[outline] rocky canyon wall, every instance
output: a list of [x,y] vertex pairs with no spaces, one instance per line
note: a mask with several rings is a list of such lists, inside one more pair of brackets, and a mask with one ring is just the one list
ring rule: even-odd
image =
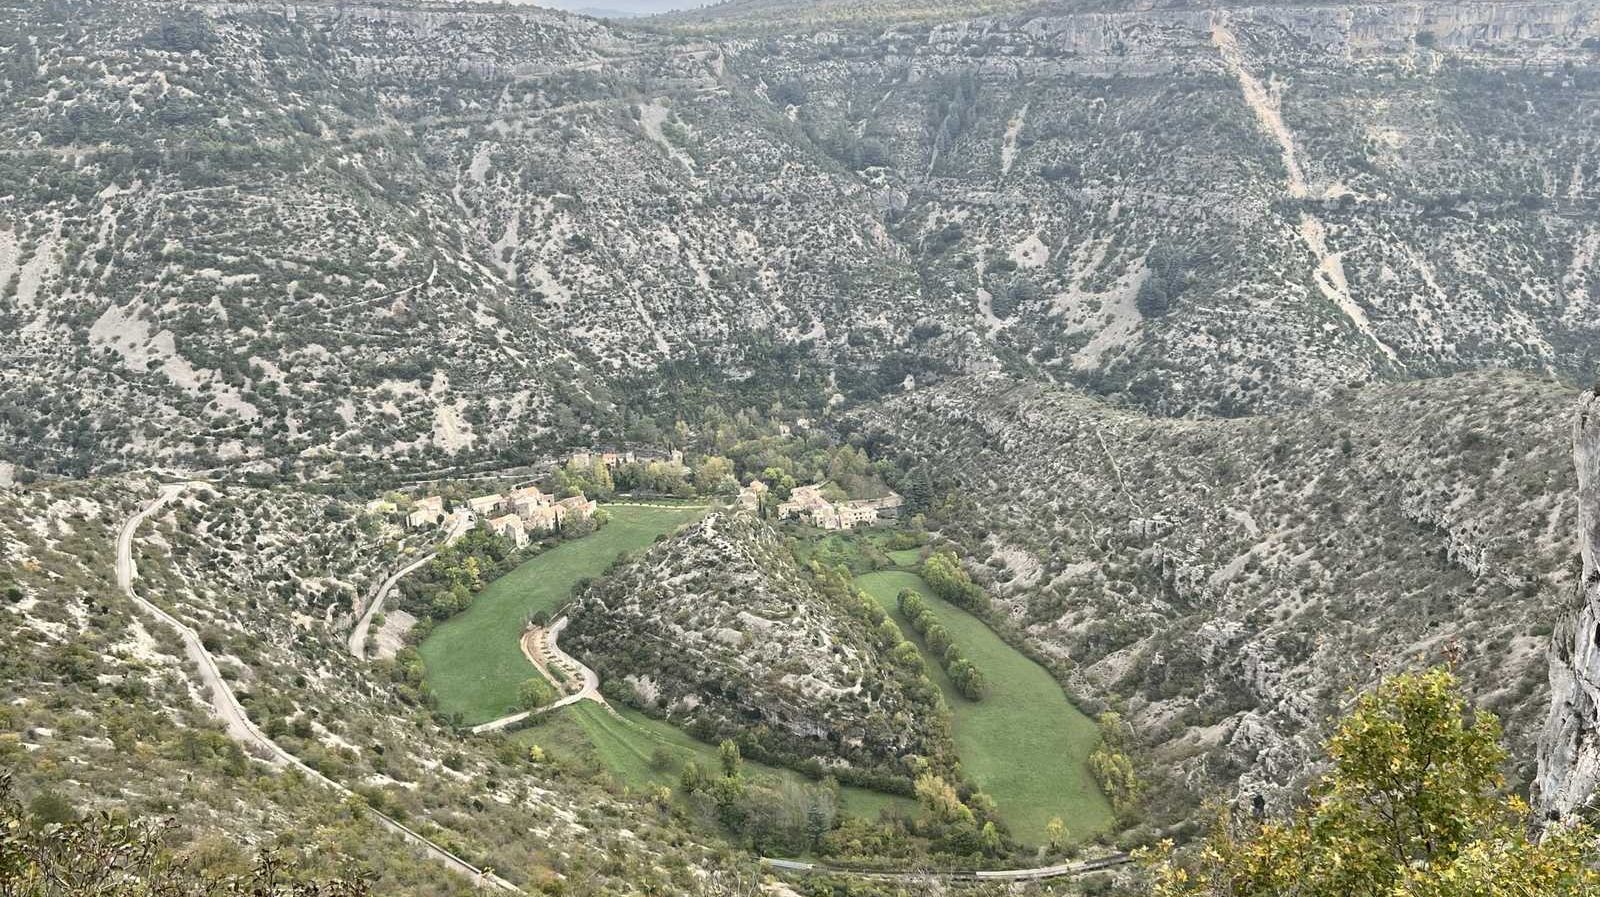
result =
[[1579,484],[1579,536],[1582,565],[1581,601],[1552,636],[1550,659],[1552,694],[1552,710],[1540,743],[1537,801],[1548,820],[1562,819],[1589,803],[1600,783],[1600,547],[1600,386],[1583,397],[1574,426],[1574,452]]

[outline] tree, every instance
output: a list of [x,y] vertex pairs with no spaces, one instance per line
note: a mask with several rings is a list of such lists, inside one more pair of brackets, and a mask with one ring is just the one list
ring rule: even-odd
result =
[[739,777],[742,764],[742,757],[738,745],[730,739],[724,739],[719,746],[719,759],[724,778],[734,779]]
[[658,772],[665,772],[671,769],[674,763],[673,753],[664,745],[657,745],[653,750],[649,761],[651,768]]
[[969,660],[958,656],[945,668],[952,683],[963,696],[970,700],[976,701],[981,699],[987,691],[988,683],[981,671]]
[[706,777],[698,763],[691,759],[684,766],[680,775],[680,784],[683,790],[688,793],[694,793],[704,788],[706,783]]
[[696,488],[703,493],[711,493],[724,490],[731,484],[734,470],[733,462],[727,458],[714,455],[709,455],[702,458],[695,466],[693,472],[693,481]]
[[942,824],[949,824],[963,821],[971,825],[974,818],[970,809],[961,802],[955,789],[942,778],[932,773],[924,773],[915,780],[915,790],[918,800],[933,819]]
[[518,702],[520,707],[525,710],[534,710],[547,705],[555,699],[556,693],[553,687],[541,676],[527,678],[520,686],[518,693]]
[[1528,834],[1526,804],[1508,793],[1500,769],[1507,755],[1499,743],[1499,721],[1488,712],[1469,713],[1457,679],[1447,668],[1395,675],[1364,696],[1326,745],[1333,769],[1311,790],[1307,802],[1286,820],[1219,817],[1199,855],[1186,865],[1168,856],[1156,869],[1155,897],[1229,897],[1385,895],[1389,897],[1506,897],[1591,894],[1600,888],[1592,830],[1582,824],[1555,829],[1537,843]]
[[1059,850],[1068,842],[1068,830],[1060,816],[1053,816],[1046,824],[1046,837],[1048,845],[1052,850]]
[[1096,719],[1102,740],[1089,757],[1089,767],[1117,813],[1126,815],[1136,807],[1142,791],[1142,785],[1126,752],[1126,728],[1120,715],[1112,711],[1104,711]]
[[1002,839],[993,821],[985,821],[980,831],[980,844],[984,852],[990,854],[998,853],[1002,845]]

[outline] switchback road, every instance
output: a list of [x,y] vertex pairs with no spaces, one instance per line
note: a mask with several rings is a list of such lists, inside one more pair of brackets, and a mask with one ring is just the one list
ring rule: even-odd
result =
[[[116,574],[119,587],[142,610],[175,630],[184,642],[187,654],[200,674],[200,684],[208,696],[213,713],[223,721],[230,736],[251,754],[268,758],[275,765],[293,767],[310,779],[344,797],[354,796],[352,791],[316,771],[270,739],[250,720],[196,632],[173,616],[137,594],[132,586],[136,571],[132,554],[132,543],[139,524],[168,504],[190,484],[164,485],[159,497],[128,519],[119,535],[117,543]],[[506,892],[521,893],[520,889],[486,870],[482,870],[381,812],[368,808],[367,812],[383,826],[419,848],[431,858],[480,885],[486,885]]]

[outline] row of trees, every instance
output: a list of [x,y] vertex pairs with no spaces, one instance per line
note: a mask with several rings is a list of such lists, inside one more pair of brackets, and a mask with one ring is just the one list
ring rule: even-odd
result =
[[935,595],[976,614],[988,611],[988,597],[963,568],[955,554],[947,548],[929,556],[924,563],[921,575]]
[[1128,727],[1117,712],[1107,710],[1098,715],[1097,722],[1101,737],[1099,744],[1089,758],[1089,766],[1102,791],[1110,801],[1115,812],[1124,817],[1136,808],[1143,789],[1127,751]]
[[687,498],[697,495],[725,494],[736,491],[738,484],[734,478],[734,466],[730,459],[712,454],[699,456],[691,466],[660,460],[630,462],[611,468],[597,457],[586,466],[570,461],[555,473],[552,479],[552,489],[557,496],[582,495],[605,502],[619,493],[643,492]]
[[913,589],[908,588],[900,591],[897,596],[898,609],[907,618],[914,630],[922,636],[930,651],[940,658],[946,673],[959,692],[970,700],[981,700],[988,690],[988,681],[979,668],[970,660],[966,658],[948,630],[938,619],[923,597]]

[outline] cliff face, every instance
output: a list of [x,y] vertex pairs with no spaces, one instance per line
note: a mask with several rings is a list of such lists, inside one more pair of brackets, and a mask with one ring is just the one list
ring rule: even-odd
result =
[[1550,652],[1552,710],[1540,742],[1537,802],[1549,819],[1558,819],[1587,804],[1600,784],[1600,645],[1596,645],[1600,632],[1600,391],[1585,394],[1574,427],[1574,452],[1579,484],[1579,538],[1582,561],[1581,603],[1553,635]]

